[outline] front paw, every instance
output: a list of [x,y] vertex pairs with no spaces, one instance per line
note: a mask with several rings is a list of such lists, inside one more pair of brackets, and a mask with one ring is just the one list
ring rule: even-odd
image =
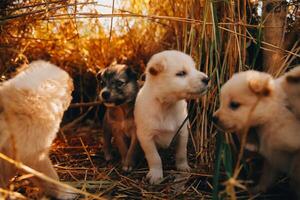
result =
[[133,160],[131,159],[126,158],[125,161],[122,162],[122,170],[126,172],[128,172],[132,171],[134,164]]
[[150,169],[146,177],[149,181],[150,184],[158,184],[162,181],[163,175],[163,173],[162,169]]
[[129,163],[125,164],[127,163],[123,164],[122,169],[123,171],[128,172],[132,171],[133,167],[133,165],[131,164],[127,164]]
[[61,195],[57,197],[55,197],[61,200],[70,200],[77,199],[79,195],[77,194],[63,194],[65,195]]
[[128,172],[132,171],[133,167],[131,166],[123,166],[122,169],[123,171]]
[[62,192],[61,188],[57,189],[54,193],[48,194],[51,196],[57,198],[55,199],[66,200],[70,200],[77,199],[79,195],[80,194],[74,193],[72,190],[68,189],[64,189]]
[[186,172],[190,172],[191,170],[191,169],[187,162],[183,162],[176,165],[177,170]]
[[104,152],[105,160],[107,161],[111,161],[112,160],[112,156],[110,152]]

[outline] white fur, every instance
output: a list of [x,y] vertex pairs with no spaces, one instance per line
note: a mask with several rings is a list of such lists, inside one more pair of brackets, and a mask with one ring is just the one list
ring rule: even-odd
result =
[[[282,86],[283,78],[275,79],[268,74],[262,72],[252,71],[241,72],[233,76],[221,89],[221,104],[219,109],[215,112],[214,116],[218,124],[227,131],[231,131],[243,134],[243,130],[250,127],[258,127],[257,132],[259,140],[258,152],[265,158],[265,164],[262,176],[258,184],[253,191],[265,191],[276,179],[279,172],[284,172],[289,174],[294,186],[298,187],[300,182],[300,170],[299,166],[300,162],[300,125],[299,120],[296,116],[287,106],[287,94]],[[231,102],[237,102],[241,105],[236,109],[232,109]],[[300,200],[300,192],[298,192],[298,197]]]
[[[3,83],[0,88],[0,106],[2,111],[0,114],[0,152],[5,154],[53,178],[58,180],[58,176],[53,167],[49,158],[48,153],[50,147],[59,129],[59,126],[64,112],[70,104],[73,87],[72,81],[68,74],[63,70],[50,63],[40,60],[31,63],[28,68],[21,72],[13,78]],[[68,199],[74,197],[65,191],[57,186],[40,180],[36,180],[43,190],[48,194],[57,198],[64,199]],[[6,187],[10,178],[15,175],[16,169],[3,160],[0,160],[0,187]]]
[[289,105],[292,110],[296,115],[298,118],[299,120],[300,118],[300,82],[295,82],[293,83],[288,81],[289,78],[295,78],[299,80],[300,80],[300,65],[298,65],[288,72],[279,78],[279,82],[281,83],[282,87],[287,95],[287,101]]
[[[187,108],[186,98],[199,97],[206,88],[207,85],[201,81],[208,77],[203,73],[195,69],[195,65],[193,60],[190,56],[178,51],[164,51],[153,56],[148,63],[146,69],[146,79],[144,85],[139,92],[136,100],[135,109],[135,120],[137,128],[137,135],[145,154],[149,168],[148,176],[150,183],[157,183],[162,179],[163,175],[161,160],[157,150],[157,146],[164,148],[168,147],[177,131],[187,115]],[[188,134],[187,123],[182,128],[178,138],[178,143],[176,153],[176,166],[178,170],[186,171],[190,170],[187,160],[187,146]],[[183,70],[187,72],[186,76],[182,77],[177,76],[175,74]],[[151,67],[159,72],[155,75],[151,74]]]

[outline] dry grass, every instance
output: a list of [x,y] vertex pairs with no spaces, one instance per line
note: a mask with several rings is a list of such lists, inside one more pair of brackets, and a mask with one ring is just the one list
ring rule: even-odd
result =
[[[174,162],[172,162],[172,148],[162,152],[163,158],[165,178],[161,184],[153,186],[149,185],[145,179],[147,168],[146,159],[140,159],[135,170],[129,173],[122,172],[117,149],[114,150],[115,159],[109,163],[105,161],[103,153],[100,151],[102,146],[101,131],[101,127],[86,123],[71,127],[63,133],[60,132],[58,137],[54,143],[51,152],[51,158],[60,177],[62,182],[80,190],[74,190],[82,195],[77,199],[175,199],[212,199],[212,180],[213,176],[212,172],[207,169],[205,165],[197,165],[196,161],[192,159],[194,157],[193,151],[189,151],[190,162],[194,168],[191,173],[185,173],[179,172],[174,169]],[[14,195],[20,196],[25,193],[24,199],[38,199],[45,198],[39,191],[39,189],[33,186],[26,178],[31,177],[32,174],[43,178],[44,180],[49,181],[46,177],[23,165],[16,163],[16,165],[29,173],[15,179],[12,185],[12,191],[15,191]],[[285,189],[282,193],[278,192],[260,195],[259,198],[270,198],[275,199],[286,198]],[[235,192],[230,194],[236,194],[239,199],[249,199],[249,194],[235,189]],[[231,179],[227,181],[227,192],[229,187],[238,186],[235,180]],[[283,186],[280,184],[277,189]],[[0,158],[4,158],[1,154]],[[240,182],[243,184],[247,182]]]
[[[244,0],[238,1],[170,0],[166,1],[152,0],[134,0],[122,1],[121,7],[103,6],[101,1],[83,0],[19,1],[5,0],[0,3],[0,72],[2,80],[8,79],[21,64],[37,59],[47,59],[65,69],[73,76],[75,83],[74,103],[67,114],[68,122],[61,130],[51,152],[51,157],[62,180],[84,192],[86,191],[95,195],[111,198],[132,199],[206,199],[230,198],[247,199],[249,195],[244,186],[249,185],[247,181],[242,182],[238,181],[247,174],[248,160],[236,164],[238,151],[231,134],[218,132],[211,122],[212,113],[218,106],[218,96],[221,86],[235,72],[252,68],[263,70],[261,50],[284,51],[284,62],[274,74],[278,76],[290,66],[299,62],[299,39],[294,42],[291,48],[285,49],[262,41],[261,29],[266,28],[257,12],[257,3],[262,2]],[[101,129],[99,119],[103,113],[103,109],[99,108],[95,98],[95,73],[115,60],[132,64],[138,72],[142,73],[146,63],[152,54],[165,49],[177,49],[193,55],[199,69],[211,76],[212,86],[204,98],[199,102],[190,102],[191,120],[189,154],[189,160],[195,169],[192,173],[184,174],[174,171],[172,159],[165,160],[166,171],[166,180],[160,186],[149,186],[143,178],[146,173],[146,163],[143,159],[131,174],[125,174],[121,171],[118,155],[112,163],[105,163],[101,149]],[[40,198],[38,190],[24,180],[15,182],[12,189],[32,198]],[[290,33],[299,32],[298,21],[288,20]],[[294,16],[298,14],[296,1],[290,1],[289,7]],[[284,198],[277,192],[272,191],[263,198]],[[173,149],[162,152],[165,158],[169,158]],[[102,13],[98,8],[111,8],[111,13]],[[223,183],[233,184],[226,189]],[[279,183],[279,188],[285,192]]]

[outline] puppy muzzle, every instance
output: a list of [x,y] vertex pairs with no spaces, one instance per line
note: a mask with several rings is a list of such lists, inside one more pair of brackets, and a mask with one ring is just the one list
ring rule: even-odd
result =
[[126,103],[127,103],[126,99],[115,99],[111,97],[112,96],[105,93],[100,93],[99,97],[100,99],[106,107],[113,107],[122,105]]
[[216,127],[221,130],[224,131],[230,132],[235,131],[236,127],[234,126],[228,126],[222,122],[220,118],[215,114],[214,114],[212,118],[212,120]]
[[219,121],[219,118],[218,117],[214,115],[212,118],[213,123],[218,125]]
[[109,100],[111,95],[109,91],[105,90],[103,91],[101,91],[100,96],[101,100],[104,101],[108,101]]

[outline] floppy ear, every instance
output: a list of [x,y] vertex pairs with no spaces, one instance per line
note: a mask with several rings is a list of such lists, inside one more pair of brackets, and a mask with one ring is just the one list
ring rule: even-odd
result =
[[109,67],[112,66],[117,65],[118,62],[117,61],[115,57],[114,60],[110,63]]
[[300,75],[298,76],[289,75],[286,77],[286,81],[290,84],[299,84],[300,82]]
[[162,72],[164,69],[166,65],[166,63],[165,59],[162,58],[162,59],[157,60],[153,62],[151,62],[151,59],[148,65],[148,71],[151,75],[155,76]]
[[107,69],[103,69],[99,70],[96,74],[96,78],[98,81],[101,80],[102,76],[104,73],[104,71]]
[[292,84],[299,84],[300,82],[300,66],[298,66],[294,68],[293,69],[286,73],[286,75],[285,79],[287,83]]
[[269,76],[258,76],[251,78],[248,83],[248,85],[251,91],[257,95],[264,96],[269,96],[271,94],[273,87],[272,89],[271,82],[272,78]]
[[97,90],[98,90],[104,87],[104,82],[105,84],[104,79],[104,75],[107,69],[105,68],[100,70],[99,70],[97,74],[96,75],[97,86]]

